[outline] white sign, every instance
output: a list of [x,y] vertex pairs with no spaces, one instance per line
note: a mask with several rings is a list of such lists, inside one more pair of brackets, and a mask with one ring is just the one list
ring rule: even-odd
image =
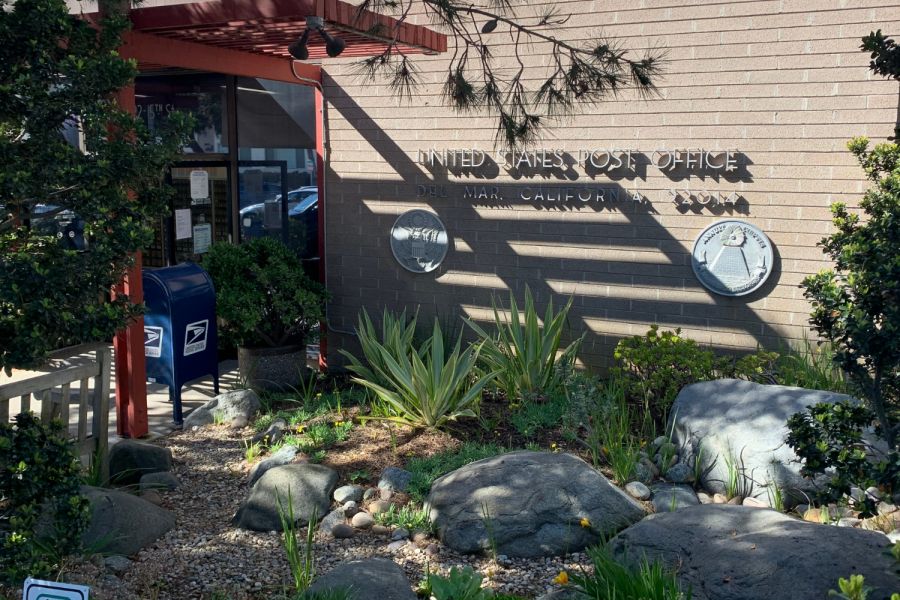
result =
[[163,338],[163,328],[154,326],[144,326],[144,333],[145,356],[157,358],[161,356],[161,349]]
[[313,162],[308,161],[306,164],[306,170],[311,173],[315,171],[315,166]]
[[175,218],[176,240],[192,238],[191,221],[191,209],[177,209],[175,212]]
[[211,233],[212,229],[212,225],[208,223],[193,226],[193,250],[194,254],[202,254],[208,252],[208,249],[212,242],[212,238]]
[[25,580],[24,589],[23,600],[89,600],[89,588],[85,586],[37,580],[29,578]]
[[185,342],[183,355],[188,356],[202,351],[206,349],[208,328],[209,320],[203,320],[186,325],[185,338]]
[[199,170],[195,170],[190,172],[190,190],[192,199],[204,199],[209,197],[209,175],[207,171]]

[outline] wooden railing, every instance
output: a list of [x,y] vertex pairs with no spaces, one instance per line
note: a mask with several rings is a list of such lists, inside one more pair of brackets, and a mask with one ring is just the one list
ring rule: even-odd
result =
[[[10,419],[9,400],[20,397],[20,412],[31,410],[31,399],[33,394],[41,398],[41,421],[46,422],[54,417],[62,420],[69,435],[73,440],[78,456],[99,456],[103,480],[108,476],[108,442],[111,353],[108,347],[97,347],[96,359],[85,364],[76,365],[24,380],[0,385],[0,423],[8,423]],[[77,426],[73,432],[70,428],[71,413],[70,408],[72,385],[80,384],[78,391]],[[92,412],[90,436],[87,430],[88,413],[89,407]],[[53,388],[61,388],[61,397],[54,399]],[[90,378],[94,378],[93,392],[90,391]]]

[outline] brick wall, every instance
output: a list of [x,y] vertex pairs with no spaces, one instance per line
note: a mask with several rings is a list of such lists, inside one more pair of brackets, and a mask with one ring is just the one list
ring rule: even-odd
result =
[[[668,50],[667,72],[659,81],[660,98],[642,101],[628,92],[556,127],[541,147],[563,148],[572,156],[581,148],[637,148],[646,155],[658,147],[738,148],[741,165],[733,174],[667,174],[647,164],[615,178],[591,169],[526,174],[495,167],[488,180],[464,171],[434,169],[416,162],[418,149],[479,148],[493,155],[494,119],[480,115],[457,116],[442,104],[440,92],[448,61],[446,56],[415,56],[424,84],[410,105],[399,105],[384,81],[364,82],[355,77],[350,59],[326,60],[327,138],[327,240],[328,286],[335,295],[328,312],[333,328],[352,331],[360,308],[421,309],[421,313],[488,318],[492,294],[506,300],[511,289],[521,301],[527,284],[543,307],[550,297],[560,303],[574,293],[571,326],[588,333],[581,360],[599,371],[610,364],[612,349],[621,337],[645,332],[651,323],[682,328],[685,334],[723,351],[795,342],[807,332],[808,305],[797,285],[805,276],[827,266],[816,243],[831,229],[828,206],[838,200],[854,205],[867,185],[844,144],[857,134],[879,142],[891,134],[897,115],[898,83],[870,76],[867,55],[858,50],[862,36],[877,28],[896,35],[900,9],[892,0],[651,0],[633,1],[557,2],[560,12],[576,15],[555,35],[579,41],[598,29],[634,51],[658,46]],[[765,286],[748,296],[729,298],[708,292],[695,277],[689,262],[693,241],[703,228],[730,215],[747,220],[764,230],[775,246],[775,267]],[[388,236],[396,217],[411,208],[424,208],[440,216],[452,241],[447,257],[436,271],[418,275],[404,270],[393,257]],[[650,202],[535,202],[463,199],[462,186],[476,183],[514,191],[523,187],[636,189]],[[739,193],[738,204],[713,207],[675,205],[664,198],[672,187]],[[333,332],[329,339],[330,364],[342,364],[336,348],[357,349],[352,336]],[[417,197],[417,185],[444,184],[448,198]],[[510,55],[507,36],[496,34],[499,61]]]

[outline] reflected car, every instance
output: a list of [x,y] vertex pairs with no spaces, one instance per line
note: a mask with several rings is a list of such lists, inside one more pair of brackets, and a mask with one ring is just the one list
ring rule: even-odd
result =
[[[317,188],[309,186],[289,192],[288,217],[289,226],[288,245],[303,259],[318,259],[318,199]],[[280,238],[281,232],[280,197],[269,202],[252,205],[241,210],[241,224],[242,240],[246,241],[251,238],[272,235],[276,229]],[[269,228],[265,226],[265,210],[267,205],[278,211],[278,226]]]

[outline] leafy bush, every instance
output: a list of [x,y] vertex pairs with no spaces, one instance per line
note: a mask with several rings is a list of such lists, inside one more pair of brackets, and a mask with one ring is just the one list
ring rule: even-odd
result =
[[[61,566],[60,560],[80,549],[81,537],[88,525],[90,506],[88,499],[80,493],[80,463],[73,455],[64,436],[62,421],[55,420],[45,426],[30,412],[17,415],[16,424],[0,424],[0,495],[3,499],[0,509],[0,576],[7,585],[20,585],[28,576],[45,576]],[[51,531],[38,533],[38,520],[44,521],[43,511],[48,511],[52,526]]]
[[375,521],[380,524],[394,528],[400,527],[405,528],[409,531],[420,530],[428,532],[432,532],[434,528],[430,520],[429,513],[420,508],[416,508],[408,504],[399,508],[392,503],[388,511],[374,514]]
[[479,573],[474,573],[472,567],[467,566],[461,571],[455,566],[450,569],[449,578],[443,578],[436,575],[431,575],[428,580],[432,595],[438,600],[485,600],[489,598],[494,598],[494,591],[489,588],[482,588],[483,575]]
[[481,444],[469,442],[464,444],[459,450],[438,454],[425,458],[414,457],[404,467],[413,474],[408,487],[410,495],[418,502],[423,502],[430,489],[433,482],[438,478],[443,475],[473,462],[501,454],[508,451],[504,448],[493,444]]
[[[840,578],[838,582],[841,593],[830,589],[828,597],[830,598],[834,597],[843,600],[867,600],[872,592],[876,592],[876,589],[865,585],[864,576],[858,574],[850,576],[849,580]],[[900,600],[900,594],[895,593],[891,595],[890,600]]]
[[702,350],[696,341],[681,336],[681,330],[659,332],[658,325],[653,324],[646,335],[621,339],[615,351],[615,356],[623,365],[613,368],[613,374],[623,378],[626,398],[644,405],[645,409],[660,423],[666,423],[669,409],[682,388],[694,383],[721,378],[740,378],[775,383],[771,373],[778,355],[761,351],[739,358],[730,356],[719,358],[710,350]]
[[569,575],[567,579],[584,590],[589,598],[601,598],[605,600],[691,600],[692,594],[691,588],[683,592],[674,571],[666,570],[658,563],[649,563],[645,557],[637,564],[630,563],[626,557],[617,560],[607,542],[586,550],[594,568],[592,573],[583,572],[579,575]]
[[[166,169],[180,155],[192,119],[175,110],[154,131],[111,99],[117,91],[130,85],[138,72],[135,65],[115,52],[122,44],[122,33],[131,26],[127,17],[114,11],[95,24],[70,12],[64,0],[6,0],[0,11],[0,123],[0,313],[0,369],[33,368],[47,362],[50,352],[62,346],[109,339],[144,309],[123,293],[110,297],[109,292],[135,263],[134,254],[153,242],[152,220],[164,214],[173,189],[163,180]],[[71,238],[56,239],[58,218],[84,220],[84,245]],[[68,141],[64,133],[83,132],[84,152]]]
[[[890,495],[900,490],[900,453],[893,449],[885,456],[870,451],[863,439],[863,431],[870,426],[873,420],[873,414],[867,407],[846,401],[835,404],[821,403],[808,408],[808,412],[795,413],[788,421],[789,433],[786,440],[788,444],[802,460],[801,475],[811,477],[828,472],[833,474],[828,486],[818,493],[823,503],[842,502],[846,496],[850,496],[853,487],[863,491],[874,486],[884,493],[887,501],[892,502]],[[877,514],[877,500],[861,493],[863,497],[854,499],[854,508],[865,518]]]
[[320,337],[319,325],[325,320],[325,303],[332,297],[321,284],[313,281],[304,273],[301,261],[283,242],[270,237],[260,237],[239,245],[221,242],[212,245],[201,263],[212,278],[216,293],[216,314],[224,325],[220,328],[223,341],[241,346],[258,347],[274,347],[307,343]]
[[835,268],[808,277],[803,281],[804,296],[812,301],[813,311],[810,320],[820,334],[835,345],[834,360],[851,378],[862,398],[868,402],[877,418],[881,433],[891,449],[896,449],[895,433],[898,427],[892,423],[890,412],[900,408],[900,302],[900,162],[900,148],[895,144],[880,144],[870,153],[866,137],[853,138],[848,147],[876,187],[867,191],[860,204],[864,217],[847,209],[843,202],[831,205],[835,232],[821,241],[824,251],[835,263]]
[[482,339],[482,359],[488,370],[497,372],[497,383],[510,400],[515,400],[524,392],[535,390],[552,391],[560,384],[559,373],[555,367],[558,362],[570,364],[574,362],[584,336],[573,342],[557,357],[562,333],[572,301],[571,297],[563,309],[554,315],[552,297],[549,302],[543,322],[545,327],[540,328],[531,293],[526,285],[525,295],[524,328],[521,322],[520,315],[514,296],[510,293],[510,318],[501,317],[494,301],[493,306],[497,336],[490,335],[482,328],[469,319],[465,321]]
[[[369,365],[368,369],[355,357],[344,349],[339,351],[350,360],[352,366],[348,367],[363,378],[384,388],[391,388],[392,379],[381,374],[391,372],[380,348],[397,363],[401,363],[401,357],[407,357],[414,352],[418,352],[414,345],[416,331],[417,315],[408,322],[405,311],[398,317],[385,308],[383,313],[381,342],[379,344],[376,330],[364,307],[359,316],[359,325],[355,330]],[[427,345],[423,343],[421,347],[427,351]]]
[[[482,376],[472,383],[471,376],[479,355],[479,346],[470,347],[461,353],[461,338],[447,357],[439,324],[436,320],[432,337],[417,351],[393,357],[390,349],[372,339],[367,349],[367,358],[379,377],[391,383],[389,388],[364,378],[373,371],[356,363],[347,367],[361,376],[353,379],[358,383],[371,389],[396,411],[397,415],[373,416],[366,418],[390,421],[414,427],[438,428],[450,421],[465,416],[475,417],[475,413],[468,407],[480,397],[482,388],[498,373],[492,372]],[[386,369],[381,369],[380,364],[386,365]]]

